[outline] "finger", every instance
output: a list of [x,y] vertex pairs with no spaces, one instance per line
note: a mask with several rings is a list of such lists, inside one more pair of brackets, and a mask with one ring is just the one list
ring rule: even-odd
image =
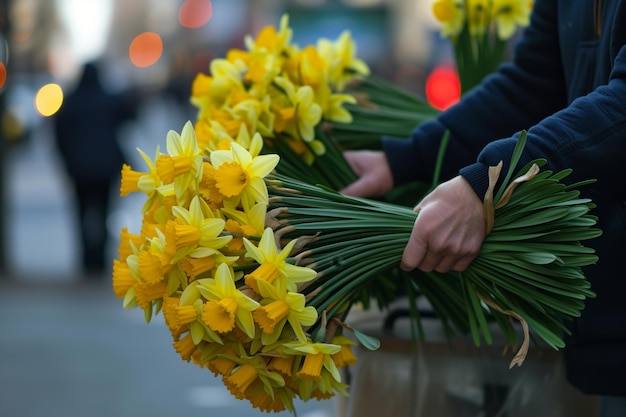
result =
[[459,259],[452,265],[450,269],[456,271],[461,272],[466,270],[471,264],[475,258],[475,255],[468,255]]
[[444,258],[436,252],[430,250],[426,252],[424,257],[417,267],[424,272],[430,272],[436,269],[442,262]]
[[345,151],[343,154],[346,161],[350,166],[355,173],[356,174],[360,176],[361,175],[361,171],[358,157],[357,156],[358,154],[354,151]]
[[348,196],[357,197],[367,197],[368,195],[369,188],[366,181],[358,180],[340,190],[340,193]]
[[400,268],[405,271],[410,271],[416,269],[423,259],[426,254],[427,249],[427,245],[425,241],[418,237],[416,237],[412,234],[403,252],[402,259],[401,258]]
[[[458,262],[457,258],[450,256],[446,256],[448,257],[443,257],[440,261],[433,269],[438,272],[443,273],[449,272]],[[421,266],[420,264],[420,269],[422,269]]]

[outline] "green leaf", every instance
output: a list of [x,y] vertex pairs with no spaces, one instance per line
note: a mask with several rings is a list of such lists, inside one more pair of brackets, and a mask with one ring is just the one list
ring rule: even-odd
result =
[[367,335],[351,327],[350,329],[360,344],[365,348],[372,351],[376,350],[380,348],[380,340],[375,337]]

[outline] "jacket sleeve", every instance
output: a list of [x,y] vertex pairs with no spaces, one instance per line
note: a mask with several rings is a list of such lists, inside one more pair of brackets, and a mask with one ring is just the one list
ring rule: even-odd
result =
[[[575,100],[566,108],[543,120],[528,130],[527,146],[520,165],[536,158],[545,158],[548,162],[546,168],[556,171],[572,168],[571,181],[596,179],[595,188],[617,201],[626,201],[626,188],[624,184],[626,172],[620,168],[626,161],[626,49],[625,44],[616,56],[608,84],[598,88],[589,94]],[[481,153],[476,163],[464,168],[461,172],[466,178],[510,155],[515,144],[515,139],[503,139],[487,145]]]
[[[459,103],[443,112],[434,120],[420,125],[408,139],[383,138],[383,147],[390,163],[396,185],[416,180],[429,181],[432,177],[441,139],[445,131],[449,130],[451,134],[440,177],[445,180],[458,174],[462,168],[475,163],[479,154],[487,144],[498,139],[510,137],[523,129],[527,129],[567,105],[567,95],[562,64],[560,59],[556,17],[556,1],[537,0],[531,16],[531,22],[517,44],[512,61],[501,66],[496,73],[486,78],[483,83],[465,95]],[[472,184],[476,190],[486,189],[486,168],[481,173],[478,166],[473,168]],[[493,149],[483,156],[482,163],[491,163],[499,152]]]

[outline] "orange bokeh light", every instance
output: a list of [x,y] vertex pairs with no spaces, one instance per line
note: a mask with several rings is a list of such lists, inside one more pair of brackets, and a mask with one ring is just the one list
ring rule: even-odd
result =
[[156,63],[162,55],[163,49],[163,44],[161,38],[157,33],[151,32],[143,32],[135,37],[131,43],[129,49],[129,58],[134,65],[138,67],[147,67]]
[[7,70],[6,65],[2,62],[0,62],[0,89],[3,88],[6,82],[7,76]]
[[198,28],[206,24],[212,18],[212,5],[210,0],[185,0],[180,6],[178,14],[179,23],[184,27],[189,28]]
[[439,110],[444,110],[459,101],[461,93],[461,88],[459,78],[455,70],[446,66],[442,66],[434,69],[429,75],[426,81],[426,87],[425,91],[428,102],[434,107]]

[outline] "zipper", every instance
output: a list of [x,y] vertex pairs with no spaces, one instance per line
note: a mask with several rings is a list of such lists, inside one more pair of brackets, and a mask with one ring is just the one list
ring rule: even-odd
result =
[[594,32],[597,40],[598,39],[599,39],[601,34],[602,24],[602,0],[595,0],[594,3]]

